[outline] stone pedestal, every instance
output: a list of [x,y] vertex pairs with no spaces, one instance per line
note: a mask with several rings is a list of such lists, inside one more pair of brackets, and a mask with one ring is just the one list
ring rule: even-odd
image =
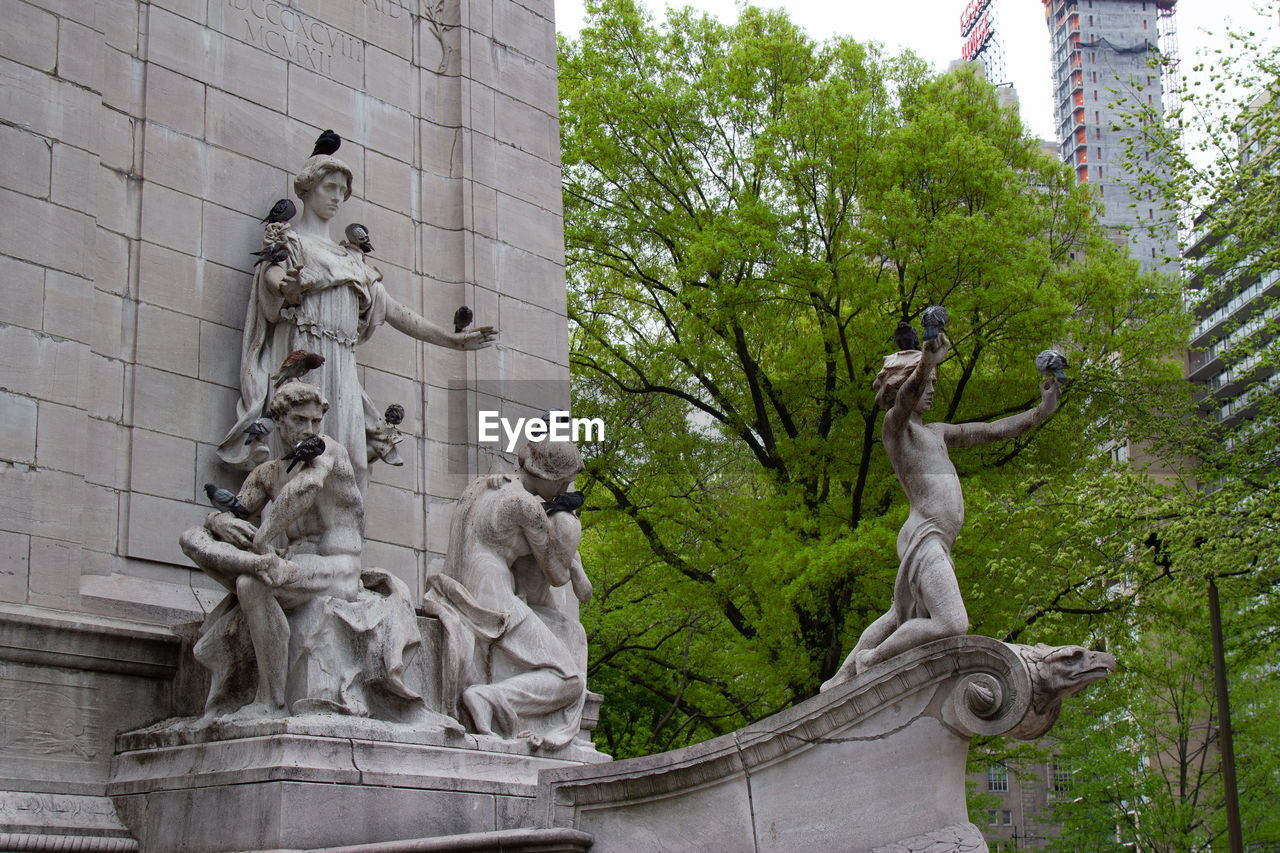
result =
[[257,721],[206,723],[197,719],[172,721],[119,736],[108,792],[143,850],[203,853],[232,850],[308,848],[441,837],[532,827],[538,771],[567,768],[609,759],[586,744],[577,742],[551,755],[531,754],[526,745],[466,734],[441,727],[420,728],[363,719],[316,715]]

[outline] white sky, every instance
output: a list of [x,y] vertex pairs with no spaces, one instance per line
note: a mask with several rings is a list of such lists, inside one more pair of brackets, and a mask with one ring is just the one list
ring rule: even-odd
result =
[[[834,35],[847,35],[862,41],[880,41],[893,53],[900,47],[910,48],[941,70],[960,55],[959,18],[966,0],[902,0],[886,3],[863,0],[756,0],[754,6],[785,8],[792,19],[818,41]],[[1008,79],[1013,82],[1020,99],[1023,122],[1041,139],[1055,139],[1052,114],[1049,38],[1041,0],[994,0],[998,31],[1005,47]],[[1200,48],[1223,43],[1217,36],[1225,31],[1226,21],[1276,38],[1280,22],[1260,16],[1252,0],[1181,0],[1176,13],[1180,52],[1184,70],[1189,71]],[[582,27],[583,0],[555,0],[558,30],[572,38]],[[725,23],[737,20],[738,12],[735,0],[688,0],[688,4],[710,13]],[[686,3],[643,0],[660,20],[667,5],[680,6]]]

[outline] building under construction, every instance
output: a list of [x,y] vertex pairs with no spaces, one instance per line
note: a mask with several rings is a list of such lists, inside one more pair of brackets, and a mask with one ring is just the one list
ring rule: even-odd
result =
[[1175,0],[1042,0],[1051,37],[1055,111],[1059,154],[1074,170],[1078,181],[1095,186],[1106,210],[1101,221],[1116,231],[1118,241],[1127,241],[1132,255],[1142,263],[1143,269],[1178,274],[1177,215],[1164,206],[1150,179],[1161,177],[1162,164],[1146,144],[1145,128],[1160,120],[1177,99]]

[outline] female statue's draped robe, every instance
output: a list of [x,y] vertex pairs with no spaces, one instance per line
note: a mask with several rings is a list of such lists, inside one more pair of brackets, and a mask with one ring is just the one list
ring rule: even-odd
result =
[[240,374],[242,395],[237,407],[237,421],[217,450],[222,461],[249,470],[277,454],[268,442],[245,443],[245,429],[262,414],[270,384],[269,379],[292,350],[304,349],[324,356],[324,364],[303,378],[319,387],[330,405],[324,421],[324,432],[346,446],[362,496],[368,483],[367,432],[378,431],[382,417],[361,386],[356,370],[355,345],[368,339],[385,318],[387,299],[379,271],[365,261],[363,253],[357,248],[285,229],[283,239],[290,252],[286,265],[299,267],[303,292],[297,305],[269,292],[264,281],[265,263],[255,270],[244,331]]

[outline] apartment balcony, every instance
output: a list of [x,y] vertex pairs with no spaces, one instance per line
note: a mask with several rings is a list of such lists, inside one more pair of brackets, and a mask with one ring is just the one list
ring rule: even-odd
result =
[[1245,420],[1256,411],[1258,404],[1264,396],[1274,393],[1280,386],[1280,373],[1272,373],[1245,393],[1228,401],[1221,406],[1213,410],[1215,419],[1220,423],[1226,426],[1233,426]]
[[1229,323],[1243,323],[1248,320],[1263,307],[1263,297],[1273,297],[1280,292],[1280,271],[1268,271],[1256,282],[1237,294],[1229,301],[1198,321],[1193,330],[1189,343],[1191,347],[1204,349],[1213,339],[1222,337]]
[[1222,371],[1225,366],[1224,357],[1234,349],[1263,329],[1267,323],[1280,317],[1280,306],[1274,306],[1254,315],[1225,337],[1206,347],[1194,347],[1189,352],[1188,379],[1197,383],[1206,383],[1216,374]]

